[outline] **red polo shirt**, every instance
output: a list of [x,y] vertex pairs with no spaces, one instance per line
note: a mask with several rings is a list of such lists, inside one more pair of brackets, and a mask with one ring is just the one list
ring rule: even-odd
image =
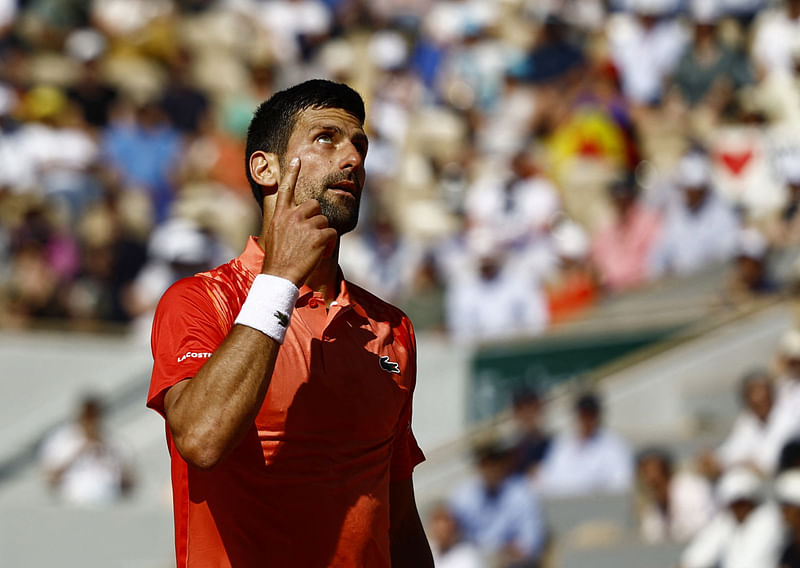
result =
[[[171,459],[177,560],[179,567],[389,567],[389,482],[408,480],[415,465],[424,459],[411,431],[411,404],[416,375],[415,340],[411,323],[401,311],[343,279],[338,296],[327,311],[322,297],[303,286],[262,407],[253,425],[239,446],[214,469],[203,471],[188,465],[176,450],[167,427],[167,438]],[[163,400],[166,390],[183,379],[193,377],[229,332],[256,274],[260,273],[264,254],[253,237],[241,256],[218,268],[177,282],[166,292],[157,309],[152,334],[154,365],[147,405],[164,415]]]

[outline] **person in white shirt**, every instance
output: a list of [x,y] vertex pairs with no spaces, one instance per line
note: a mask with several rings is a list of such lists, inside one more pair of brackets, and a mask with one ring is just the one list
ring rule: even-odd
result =
[[718,500],[723,507],[706,527],[694,538],[683,552],[680,563],[680,568],[776,568],[783,543],[783,535],[779,510],[774,503],[764,500],[761,478],[751,469],[739,467],[730,471],[721,478],[717,490]]
[[732,207],[714,192],[711,186],[711,171],[708,157],[696,151],[683,156],[678,166],[678,185],[683,193],[669,207],[664,222],[660,238],[654,247],[650,261],[651,276],[658,277],[668,274],[685,276],[707,267],[711,263],[721,263],[733,257],[737,247],[739,232],[739,222]]
[[652,543],[670,540],[678,542],[687,541],[700,531],[710,520],[714,511],[714,502],[711,484],[702,476],[687,469],[675,467],[673,458],[666,449],[655,447],[640,451],[637,461],[637,470],[642,490],[642,505],[639,511],[639,527],[642,538],[647,542]]
[[800,330],[790,329],[782,336],[778,349],[778,356],[782,371],[775,384],[775,398],[773,414],[770,418],[770,433],[762,448],[764,469],[768,473],[773,473],[777,466],[779,456],[784,445],[792,438],[800,435],[800,388]]
[[473,231],[469,240],[470,258],[462,272],[450,272],[445,297],[446,322],[448,330],[455,340],[464,343],[506,340],[511,338],[537,335],[545,330],[549,320],[546,297],[536,274],[524,263],[515,261],[504,248],[494,241],[491,234]]
[[787,0],[784,5],[761,13],[755,23],[754,37],[751,51],[753,59],[763,74],[770,74],[777,73],[789,75],[794,74],[793,61],[793,52],[800,42],[800,0]]
[[610,54],[615,66],[620,72],[622,88],[626,98],[636,104],[653,104],[661,101],[666,76],[670,75],[678,63],[688,41],[688,33],[677,18],[666,16],[677,7],[677,2],[670,0],[633,0],[631,3],[635,13],[619,13],[607,19],[607,35],[609,39]]
[[703,469],[716,479],[723,471],[739,465],[754,467],[765,473],[771,471],[774,466],[764,452],[770,432],[770,426],[774,421],[774,390],[772,378],[766,370],[755,370],[746,374],[742,381],[740,392],[742,408],[725,440],[713,452],[700,456]]
[[633,481],[633,456],[628,443],[618,435],[602,426],[602,412],[600,400],[594,393],[585,393],[578,398],[574,406],[576,423],[575,429],[562,433],[556,437],[533,483],[536,490],[546,497],[564,497],[584,495],[595,493],[620,493],[630,489]]
[[102,405],[96,397],[88,396],[81,403],[77,419],[56,429],[44,441],[41,449],[40,462],[49,484],[62,502],[85,507],[100,507],[110,505],[130,491],[133,485],[132,466],[130,457],[124,447],[105,436],[101,426]]

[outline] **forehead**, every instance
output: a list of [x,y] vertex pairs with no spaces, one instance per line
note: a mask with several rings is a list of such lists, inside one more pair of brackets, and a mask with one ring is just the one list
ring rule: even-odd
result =
[[364,130],[358,118],[343,109],[337,108],[309,108],[300,112],[297,118],[294,129],[293,134],[300,134],[316,128],[333,126],[339,128],[349,135],[364,134]]

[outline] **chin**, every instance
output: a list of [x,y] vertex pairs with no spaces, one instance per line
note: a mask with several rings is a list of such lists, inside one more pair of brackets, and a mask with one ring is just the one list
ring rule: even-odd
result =
[[359,213],[358,208],[346,210],[338,207],[332,206],[329,202],[320,200],[321,213],[328,219],[329,227],[335,229],[340,236],[353,230],[357,225]]

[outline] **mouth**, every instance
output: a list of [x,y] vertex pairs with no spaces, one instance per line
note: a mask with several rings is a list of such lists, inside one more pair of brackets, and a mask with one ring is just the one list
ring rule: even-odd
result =
[[330,186],[328,189],[334,192],[348,195],[354,197],[356,197],[358,193],[358,187],[356,183],[351,181],[343,181]]

